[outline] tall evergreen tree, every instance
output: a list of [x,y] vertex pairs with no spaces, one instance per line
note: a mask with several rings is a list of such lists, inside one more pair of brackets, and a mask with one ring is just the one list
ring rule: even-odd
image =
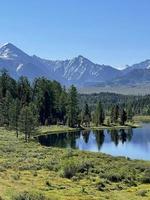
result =
[[88,104],[86,103],[85,102],[84,108],[83,108],[81,116],[82,117],[81,121],[82,119],[82,124],[86,126],[89,126],[90,124],[91,116]]
[[59,99],[59,119],[64,125],[66,122],[66,121],[67,115],[66,117],[67,111],[67,97],[68,99],[67,93],[65,88],[63,88]]
[[34,106],[30,104],[31,105],[25,106],[23,107],[20,112],[19,121],[18,125],[19,129],[20,132],[24,133],[25,137],[25,140],[28,141],[29,137],[30,139],[31,134],[35,132],[38,124],[38,116],[34,113],[37,113],[33,109]]
[[78,102],[77,89],[72,85],[70,89],[69,88],[68,97],[68,103],[67,112],[67,116],[68,126],[73,127],[77,126],[78,124],[78,115],[79,113]]
[[1,121],[2,125],[8,127],[10,122],[9,113],[10,107],[13,100],[13,99],[9,91],[6,91],[6,96],[3,98],[2,98],[0,106],[1,117]]
[[39,119],[41,124],[43,125],[53,123],[54,120],[55,122],[54,116],[53,116],[55,111],[54,106],[54,93],[52,87],[52,82],[44,78],[38,78],[37,80],[36,78],[34,85],[34,90],[33,88],[34,93],[33,100],[37,107],[39,112]]
[[23,76],[19,78],[17,86],[18,97],[21,102],[22,105],[27,105],[31,102],[32,94],[32,90],[29,80],[28,81],[27,77],[23,77]]
[[9,76],[7,70],[3,69],[2,68],[0,75],[0,97],[3,98],[6,96],[6,93],[8,89]]
[[125,110],[123,109],[121,109],[120,116],[120,124],[123,125],[124,125],[127,120],[127,114]]
[[14,130],[16,131],[16,135],[18,138],[18,127],[19,117],[21,106],[19,99],[17,98],[18,99],[13,99],[13,100],[10,106],[9,111],[9,127]]
[[130,103],[127,107],[127,119],[128,121],[132,121],[133,116],[133,112],[132,105]]
[[12,78],[10,76],[8,72],[6,71],[8,70],[2,69],[0,73],[0,99],[5,98],[7,91],[9,91],[9,93],[13,96],[11,97],[15,98],[17,94],[16,86],[17,87],[16,81]]
[[96,107],[96,109],[94,115],[94,122],[96,125],[97,126],[102,125],[103,124],[105,119],[105,115],[101,102],[99,101]]
[[119,107],[120,106],[116,105],[112,107],[111,114],[111,122],[113,123],[117,123],[118,122],[119,114]]

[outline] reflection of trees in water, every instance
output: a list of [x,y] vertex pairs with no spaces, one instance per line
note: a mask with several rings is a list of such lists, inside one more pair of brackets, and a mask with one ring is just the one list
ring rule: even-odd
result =
[[105,135],[104,134],[104,130],[96,130],[92,132],[96,135],[95,136],[98,148],[99,152],[104,142]]
[[80,135],[80,132],[74,132],[70,133],[66,133],[54,134],[39,136],[39,140],[40,144],[47,146],[51,146],[64,147],[70,147],[75,148],[76,146],[76,137],[77,139]]
[[[92,131],[89,131],[85,130],[87,131],[82,131],[67,133],[54,134],[39,136],[38,139],[41,145],[48,146],[54,146],[67,148],[66,147],[76,148],[76,139],[79,138],[80,138],[81,134],[83,138],[85,143],[88,144],[90,137],[90,132]],[[133,130],[131,129],[123,129],[117,130],[113,129],[115,130],[107,130],[107,133],[109,133],[111,140],[111,142],[112,140],[117,147],[118,144],[120,140],[123,144],[124,143],[131,140],[133,136]],[[104,130],[96,130],[92,132],[95,136],[95,139],[97,144],[98,150],[100,150],[104,142],[105,137]]]
[[86,144],[88,143],[89,139],[90,131],[89,130],[86,130],[82,131],[82,136]]
[[127,141],[131,141],[131,140],[133,136],[133,130],[132,129],[128,129],[124,130],[126,129],[121,129],[120,132],[120,139],[122,142],[123,143]]
[[125,141],[126,143],[127,138],[127,135],[124,129],[121,129],[120,132],[120,138],[119,138],[121,141],[123,145]]
[[131,141],[133,136],[133,129],[131,128],[127,130],[127,135],[128,141]]
[[39,142],[43,145],[48,146],[52,146],[65,147],[67,142],[66,133],[62,133],[60,134],[56,134],[44,135],[39,137]]
[[111,139],[115,144],[117,146],[120,140],[122,143],[122,144],[128,141],[131,141],[133,134],[133,130],[131,129],[125,129],[127,130],[123,129],[119,129],[121,130],[110,130],[110,133]]
[[67,145],[72,148],[76,148],[76,139],[80,137],[80,131],[76,131],[78,132],[72,132],[67,134]]
[[119,142],[119,134],[118,130],[114,130],[116,129],[112,130],[114,129],[110,130],[109,132],[111,137],[111,142],[112,140],[115,144],[117,146]]

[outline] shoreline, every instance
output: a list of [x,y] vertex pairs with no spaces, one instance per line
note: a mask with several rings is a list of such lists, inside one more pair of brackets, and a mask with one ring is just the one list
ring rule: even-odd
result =
[[97,127],[92,126],[88,127],[81,126],[81,128],[71,128],[67,126],[54,126],[56,125],[48,126],[43,126],[39,128],[38,133],[33,136],[34,137],[36,137],[44,135],[53,134],[58,134],[56,133],[60,134],[66,132],[70,133],[73,132],[84,130],[103,130],[107,129],[111,130],[126,129],[135,128],[139,128],[142,126],[139,124],[135,124],[137,123],[133,124],[119,125],[109,126],[105,125]]

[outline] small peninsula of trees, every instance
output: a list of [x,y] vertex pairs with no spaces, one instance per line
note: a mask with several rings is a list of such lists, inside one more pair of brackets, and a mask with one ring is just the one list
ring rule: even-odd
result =
[[85,101],[84,104],[80,104],[81,100],[81,95],[78,94],[76,87],[72,85],[69,89],[63,87],[56,81],[51,81],[43,77],[37,78],[31,83],[26,77],[21,77],[17,80],[15,80],[9,75],[7,71],[3,70],[2,69],[0,77],[0,126],[6,127],[12,129],[16,131],[16,135],[18,138],[18,133],[20,132],[24,133],[26,141],[29,139],[31,134],[36,131],[38,125],[53,125],[51,124],[67,125],[70,127],[78,127],[83,126],[87,127],[94,126],[100,126],[106,123],[106,117],[107,119],[107,125],[114,124],[119,124],[124,125],[127,120],[132,120],[133,113],[130,106],[128,110],[118,105],[111,105],[106,110],[105,103],[98,98],[94,108]]

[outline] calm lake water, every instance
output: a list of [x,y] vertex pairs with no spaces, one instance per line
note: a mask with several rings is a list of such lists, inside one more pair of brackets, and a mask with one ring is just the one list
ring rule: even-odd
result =
[[88,131],[82,131],[70,133],[53,134],[49,135],[39,136],[38,139],[41,145],[48,146],[52,146],[64,148],[71,148],[89,151],[96,152],[101,152],[109,154],[115,156],[125,156],[133,159],[137,159],[150,160],[150,123],[143,123],[141,128],[132,129],[126,130],[123,129],[119,130],[104,130],[92,131],[94,130]]

